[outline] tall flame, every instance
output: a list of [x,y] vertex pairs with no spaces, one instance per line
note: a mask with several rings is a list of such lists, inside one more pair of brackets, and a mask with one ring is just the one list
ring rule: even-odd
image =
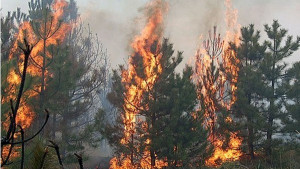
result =
[[[30,62],[27,69],[27,73],[32,76],[41,76],[41,71],[39,66],[42,65],[43,53],[44,45],[43,39],[37,36],[30,22],[26,21],[22,23],[16,36],[16,40],[12,49],[10,53],[9,59],[13,59],[17,53],[19,42],[26,38],[30,44],[35,44],[34,48],[32,49]],[[54,34],[46,40],[45,49],[52,45],[56,45],[64,40],[66,34],[70,28],[70,25],[66,23],[59,23],[62,16],[64,7],[67,5],[67,2],[63,0],[56,0],[54,4],[52,5],[53,11],[52,13],[53,17],[52,23],[49,23],[45,26],[41,26],[39,31],[43,32],[45,28],[48,29],[50,28],[55,29],[55,27],[49,25],[60,25],[59,29],[55,30],[49,30],[50,34]],[[6,92],[9,96],[3,99],[3,102],[7,102],[10,99],[15,99],[18,85],[20,84],[21,80],[21,75],[15,72],[22,72],[24,55],[21,54],[18,64],[19,71],[15,68],[11,69],[7,78],[10,88]],[[20,108],[18,112],[17,121],[25,129],[29,127],[34,117],[34,114],[31,107],[22,99]],[[33,87],[34,90],[28,90],[24,92],[24,98],[30,98],[38,95],[38,92],[34,92],[40,90],[38,84]],[[46,57],[52,57],[52,55],[46,50]],[[49,76],[49,72],[46,69],[46,77]]]
[[[27,74],[34,77],[41,77],[41,67],[43,60],[43,50],[47,48],[52,45],[56,45],[62,42],[65,38],[66,34],[70,29],[70,24],[66,23],[60,21],[63,15],[63,10],[69,4],[64,0],[56,0],[52,5],[52,12],[48,15],[52,15],[48,18],[52,18],[51,23],[43,24],[39,20],[35,20],[40,26],[38,30],[35,31],[32,24],[28,20],[22,23],[19,28],[18,34],[15,35],[15,43],[10,51],[9,60],[17,58],[18,62],[16,66],[10,69],[6,80],[8,85],[4,92],[6,97],[3,97],[1,101],[2,104],[9,103],[10,98],[15,101],[20,83],[21,83],[21,74],[24,62],[24,54],[18,52],[19,41],[23,42],[24,37],[31,45],[36,44],[33,48],[30,57],[30,61],[27,70]],[[34,119],[35,115],[33,108],[29,105],[27,100],[31,98],[36,97],[40,91],[40,85],[35,84],[33,87],[33,90],[25,90],[21,99],[20,105],[17,113],[16,120],[17,124],[22,126],[23,129],[26,129],[30,127]],[[47,38],[45,45],[43,39],[46,35],[37,36],[36,31],[43,32],[47,30],[49,38]],[[9,123],[9,117],[7,120],[2,122],[2,124],[7,130]],[[7,152],[8,148],[4,148],[3,153],[4,158]],[[47,50],[46,52],[46,57],[53,57]],[[47,70],[45,71],[46,79],[47,81],[47,76],[51,76]],[[6,113],[6,114],[8,118],[8,113]]]
[[[161,0],[156,0],[148,3],[147,9],[151,9],[151,13],[143,30],[142,30],[140,35],[136,36],[131,44],[132,50],[133,48],[133,53],[129,59],[128,69],[122,72],[122,81],[125,85],[126,90],[125,91],[124,103],[123,107],[125,111],[125,115],[123,118],[123,122],[125,126],[124,131],[125,136],[121,141],[122,144],[126,144],[130,142],[135,145],[133,138],[137,136],[136,129],[136,125],[137,121],[142,121],[137,116],[140,110],[140,103],[143,92],[151,90],[156,81],[157,78],[162,71],[162,67],[160,63],[162,55],[160,54],[156,54],[157,50],[154,52],[152,48],[154,44],[158,50],[161,41],[162,33],[161,27],[163,23],[163,15],[165,11],[164,7],[167,5]],[[150,151],[146,148],[145,152],[139,152],[143,154],[134,165],[131,158],[136,158],[135,155],[129,156],[122,154],[120,158],[114,157],[110,162],[110,169],[116,169],[120,168],[124,169],[145,168],[151,168],[150,160]],[[138,71],[136,67],[137,58],[141,60],[144,68],[143,75],[144,73],[145,77],[140,77]],[[161,168],[167,164],[164,161],[156,160],[155,168]],[[152,140],[147,140],[144,144],[149,144]]]
[[[211,157],[205,161],[207,166],[217,166],[226,161],[237,161],[242,154],[240,148],[242,142],[241,138],[236,135],[238,134],[231,131],[227,148],[224,148],[225,140],[224,136],[217,135],[215,131],[217,126],[217,113],[224,109],[229,111],[236,100],[237,80],[239,68],[238,67],[239,60],[234,50],[231,49],[229,43],[232,42],[237,46],[239,45],[240,30],[240,26],[237,22],[237,17],[238,11],[233,8],[230,0],[225,0],[226,12],[226,18],[225,20],[227,25],[226,30],[226,35],[223,42],[220,36],[216,35],[216,28],[214,28],[214,32],[212,36],[210,32],[210,38],[209,42],[204,42],[204,49],[202,46],[196,53],[195,73],[193,77],[198,86],[198,97],[205,103],[200,107],[204,110],[204,114],[206,118],[205,123],[209,130],[209,135],[208,139],[215,147],[214,151]],[[234,120],[229,116],[225,117],[225,122],[230,124]],[[222,68],[219,72],[215,72],[217,68]]]

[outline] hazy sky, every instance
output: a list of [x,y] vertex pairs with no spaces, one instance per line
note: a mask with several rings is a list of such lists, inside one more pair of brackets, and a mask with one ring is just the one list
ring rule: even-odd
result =
[[[141,18],[142,14],[139,9],[145,5],[149,0],[77,0],[80,14],[85,23],[89,23],[94,33],[97,33],[104,46],[108,51],[112,66],[114,67],[119,64],[123,64],[130,52],[128,45],[133,35],[136,26],[137,18]],[[169,38],[174,45],[175,50],[184,51],[184,64],[194,55],[199,43],[199,37],[201,34],[205,35],[209,29],[218,24],[219,30],[223,30],[225,26],[224,22],[225,16],[225,11],[224,0],[168,0],[169,4],[169,9],[165,19],[165,27],[164,36]],[[238,11],[238,22],[243,26],[254,23],[256,27],[261,30],[262,39],[264,39],[266,36],[263,30],[263,24],[272,24],[272,19],[278,19],[280,24],[290,32],[287,33],[295,36],[300,34],[300,0],[232,0],[233,5]],[[1,9],[2,7],[2,15],[6,15],[7,11],[15,10],[17,7],[21,7],[22,11],[26,12],[28,8],[28,0],[2,0]],[[287,60],[290,61],[300,61],[300,50]]]

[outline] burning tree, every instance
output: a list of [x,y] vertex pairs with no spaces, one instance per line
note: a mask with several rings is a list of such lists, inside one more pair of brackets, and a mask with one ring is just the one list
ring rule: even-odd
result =
[[[148,146],[137,146],[148,144],[152,141],[148,139],[143,140],[140,135],[142,131],[138,130],[145,130],[149,127],[152,127],[157,117],[155,117],[155,112],[149,112],[147,102],[143,104],[142,99],[146,91],[151,91],[158,77],[161,73],[163,68],[161,64],[162,55],[159,46],[162,35],[162,31],[161,27],[163,19],[164,8],[166,4],[161,1],[153,1],[150,5],[148,22],[146,26],[143,30],[140,36],[137,36],[131,45],[135,53],[130,57],[128,71],[121,68],[122,74],[121,84],[124,83],[123,90],[121,93],[116,93],[117,98],[123,99],[120,106],[121,110],[123,109],[123,114],[120,120],[123,120],[124,130],[124,137],[118,140],[120,145],[125,149],[124,154],[126,165],[132,166],[133,167],[139,165],[143,167],[150,166],[156,166],[155,155],[156,157],[154,150]],[[146,119],[150,124],[143,122],[142,118],[138,116],[143,112],[148,112],[148,117],[152,115],[152,118]],[[117,163],[112,161],[112,165],[118,166]],[[164,165],[162,161],[162,164],[158,164],[158,166]],[[116,80],[121,78],[114,77]],[[114,76],[117,76],[116,72]]]
[[[31,21],[25,21],[20,24],[19,29],[14,36],[15,38],[13,46],[10,50],[9,59],[7,62],[11,62],[11,67],[6,67],[7,71],[4,72],[8,73],[2,76],[8,84],[1,87],[4,94],[2,98],[2,104],[8,103],[9,98],[15,93],[17,87],[20,83],[20,71],[22,63],[22,54],[17,50],[19,45],[17,41],[27,38],[30,44],[34,44],[34,47],[29,58],[28,71],[28,80],[24,91],[24,95],[26,99],[21,101],[21,110],[20,115],[17,120],[23,125],[24,129],[29,128],[33,119],[37,115],[33,112],[40,112],[32,107],[38,107],[42,109],[46,101],[43,99],[45,95],[46,83],[50,75],[48,68],[53,60],[53,56],[49,50],[49,46],[52,46],[62,42],[64,38],[62,30],[68,31],[68,24],[61,23],[62,11],[66,3],[58,1],[51,7],[43,3],[43,6],[38,5],[39,0],[35,3],[31,2],[31,13],[30,17]],[[39,19],[32,18],[33,14],[35,18],[40,12],[43,17]],[[36,99],[39,100],[40,106],[32,104]],[[2,109],[2,115],[6,114],[7,109]],[[37,120],[41,123],[42,123],[42,120]],[[34,10],[36,13],[32,14]],[[53,10],[56,12],[54,15]]]
[[[70,24],[62,20],[63,15],[64,15],[63,11],[68,4],[64,1],[55,1],[55,3],[51,3],[54,1],[41,0],[43,1],[32,1],[29,5],[30,8],[29,13],[30,18],[32,19],[29,25],[26,26],[26,29],[32,31],[31,34],[33,34],[34,38],[37,39],[36,53],[33,53],[30,59],[31,61],[32,73],[36,73],[34,74],[37,75],[40,82],[36,87],[35,91],[38,95],[38,105],[35,105],[37,113],[44,109],[45,104],[47,104],[46,100],[50,99],[49,98],[46,93],[46,87],[48,86],[49,80],[52,75],[49,71],[49,69],[54,60],[56,54],[58,53],[54,53],[54,46],[61,44],[65,38],[66,33],[70,30]],[[38,120],[39,124],[40,122],[39,118]]]
[[[9,121],[8,111],[10,110],[9,99],[13,99],[21,82],[21,73],[23,61],[23,55],[18,50],[19,41],[24,38],[28,39],[29,43],[34,45],[28,63],[28,74],[20,106],[19,114],[16,118],[17,123],[25,130],[32,126],[34,119],[41,126],[44,120],[40,118],[36,118],[41,110],[47,105],[48,111],[54,112],[51,116],[51,122],[44,132],[44,136],[63,143],[62,152],[73,151],[77,151],[84,148],[81,140],[88,139],[78,134],[91,119],[89,113],[93,104],[96,102],[96,91],[104,82],[104,78],[106,69],[103,65],[106,54],[97,38],[88,30],[88,36],[83,35],[85,30],[83,26],[78,26],[77,21],[76,5],[74,1],[68,2],[61,0],[36,0],[29,3],[30,8],[28,17],[19,25],[12,22],[5,23],[2,17],[2,23],[12,27],[19,28],[15,35],[13,35],[14,39],[6,40],[8,45],[13,40],[13,45],[11,46],[8,59],[3,67],[6,71],[2,71],[2,90],[2,118],[3,116],[2,126],[7,129]],[[63,139],[57,137],[55,132],[62,132]],[[76,141],[70,141],[71,137],[75,138],[74,133],[76,133]],[[58,119],[62,119],[64,126],[60,124]],[[76,125],[70,126],[71,122],[76,122]],[[10,34],[15,33],[12,31],[8,31]],[[12,16],[20,16],[16,14]]]
[[[33,28],[33,22],[31,22],[24,20],[24,22],[18,21],[19,26],[18,30],[14,36],[14,40],[9,53],[9,57],[7,61],[9,64],[5,67],[6,71],[3,72],[2,77],[4,79],[2,89],[3,93],[1,102],[3,107],[2,112],[2,116],[4,120],[2,121],[2,125],[4,129],[8,130],[9,118],[9,106],[6,106],[9,104],[9,100],[14,100],[17,93],[18,86],[20,86],[22,81],[22,68],[24,64],[24,53],[20,52],[18,49],[20,45],[19,42],[26,38],[29,44],[33,44],[33,47],[28,58],[28,67],[27,65],[28,78],[26,84],[24,84],[23,96],[20,101],[19,105],[19,109],[18,116],[15,117],[16,123],[21,126],[24,130],[29,128],[33,121],[35,115],[33,106],[29,103],[36,98],[39,92],[39,89],[43,90],[44,90],[45,86],[41,89],[41,86],[35,83],[43,74],[43,71],[38,71],[41,70],[37,68],[34,64],[43,63],[46,59],[45,57],[41,57],[41,52],[43,48],[43,43],[45,46],[45,41],[41,40],[41,37],[35,35],[35,31]],[[61,15],[62,7],[56,3],[53,9],[57,11],[56,15],[52,14],[48,14],[52,17],[51,24],[52,25],[58,24]],[[65,36],[58,36],[53,34],[55,33],[51,32],[44,32],[45,37],[51,36],[52,39],[46,44],[48,45],[52,45],[62,40]],[[45,22],[44,28],[48,27],[50,23],[46,24]],[[53,32],[58,32],[58,29]],[[43,120],[41,120],[41,127]],[[15,24],[12,21],[11,24]],[[46,53],[45,49],[43,53]],[[44,75],[46,73],[44,70]]]
[[12,47],[15,41],[15,37],[13,36],[17,31],[18,33],[18,28],[21,23],[28,20],[28,16],[20,11],[20,8],[17,8],[17,11],[12,12],[8,12],[7,16],[3,17],[1,17],[1,61],[7,61],[9,58],[10,50]]
[[216,33],[216,27],[214,27],[213,32],[209,32],[209,39],[203,42],[203,46],[197,51],[195,58],[196,58],[195,69],[193,78],[197,86],[197,92],[200,103],[200,110],[204,111],[205,120],[204,123],[209,130],[209,135],[208,139],[215,147],[213,155],[206,161],[207,165],[215,166],[220,164],[224,161],[231,160],[238,160],[242,153],[240,152],[241,139],[236,135],[238,134],[228,127],[234,125],[231,113],[231,108],[236,100],[236,94],[237,87],[236,87],[239,69],[238,64],[240,62],[235,51],[231,42],[237,46],[239,45],[239,26],[237,23],[237,11],[233,9],[229,0],[225,1],[227,10],[226,15],[227,30],[225,38],[222,40],[221,35]]
[[[234,132],[231,132],[229,125],[233,124],[232,118],[229,112],[231,106],[234,102],[231,96],[236,84],[230,84],[229,78],[233,78],[226,70],[226,61],[224,57],[232,56],[230,50],[226,48],[224,53],[223,48],[224,41],[221,40],[220,35],[216,35],[216,28],[215,26],[213,35],[210,34],[210,39],[204,42],[205,50],[201,49],[197,51],[196,58],[195,74],[193,76],[196,81],[197,87],[198,98],[200,101],[200,110],[204,111],[205,118],[204,123],[209,131],[209,135],[208,140],[215,146],[215,150],[211,158],[206,161],[207,165],[219,165],[221,161],[232,160],[237,160],[241,153],[239,148],[241,141]],[[228,59],[227,61],[233,58]]]
[[[7,125],[7,131],[3,132],[2,131],[3,136],[1,139],[1,167],[6,166],[4,165],[9,165],[12,158],[12,157],[16,157],[16,151],[15,147],[17,147],[17,145],[21,144],[21,161],[20,168],[23,169],[24,165],[25,143],[31,140],[37,136],[42,130],[48,121],[49,115],[48,111],[46,110],[47,114],[46,119],[43,125],[34,135],[30,137],[25,139],[24,136],[24,130],[22,126],[19,121],[17,121],[21,109],[20,110],[21,101],[24,104],[23,92],[24,90],[28,64],[29,57],[32,51],[33,47],[30,43],[29,45],[27,39],[23,39],[24,43],[24,45],[19,44],[19,48],[21,49],[23,54],[22,67],[22,71],[19,89],[15,98],[10,98],[10,104],[9,121]],[[21,130],[17,131],[17,129],[18,128]]]
[[[62,155],[73,155],[72,152],[83,151],[85,147],[82,142],[91,142],[91,136],[85,128],[93,121],[94,114],[100,106],[100,101],[98,97],[98,91],[105,85],[106,75],[108,71],[107,54],[97,36],[90,31],[89,27],[84,27],[79,21],[72,28],[66,39],[65,43],[58,48],[59,51],[54,61],[55,63],[50,69],[54,76],[52,77],[47,91],[50,93],[56,93],[48,100],[51,106],[51,110],[57,112],[53,115],[51,128],[52,130],[51,135],[52,139],[57,140],[62,146]],[[57,136],[59,132],[62,134],[62,137]]]
[[201,124],[202,117],[201,113],[195,110],[196,98],[195,87],[191,81],[190,77],[192,73],[192,69],[188,67],[184,71],[182,76],[174,72],[176,68],[182,60],[182,53],[180,52],[173,58],[173,45],[169,43],[167,39],[162,41],[162,25],[164,10],[166,4],[162,1],[152,1],[147,9],[148,18],[146,26],[140,35],[136,37],[131,45],[133,49],[133,53],[129,59],[129,64],[126,70],[122,65],[120,69],[121,75],[118,71],[114,71],[113,80],[112,92],[107,95],[112,104],[116,106],[120,112],[117,120],[112,124],[108,124],[104,125],[102,133],[109,141],[114,148],[117,156],[111,160],[111,168],[161,168],[165,166],[185,166],[192,165],[192,161],[198,165],[204,161],[203,157],[206,152],[206,133]]

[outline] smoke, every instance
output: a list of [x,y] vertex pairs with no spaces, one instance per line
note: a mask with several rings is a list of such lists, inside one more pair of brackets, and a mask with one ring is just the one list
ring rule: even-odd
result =
[[[116,0],[88,0],[78,0],[79,11],[84,22],[89,24],[93,33],[97,33],[101,42],[108,51],[111,63],[113,68],[117,68],[118,64],[127,64],[129,55],[133,52],[130,45],[134,36],[139,35],[147,20],[147,15],[148,10],[145,10],[145,6],[150,0],[128,0],[124,1]],[[219,33],[224,37],[226,26],[225,20],[226,16],[226,8],[223,0],[167,0],[168,4],[168,10],[164,18],[164,37],[169,38],[174,45],[175,50],[184,51],[183,55],[184,59],[179,69],[182,69],[187,62],[191,60],[202,41],[199,36],[203,35],[204,40],[209,30],[210,30],[216,25]],[[236,0],[232,0],[233,8],[238,9],[238,21],[242,26],[246,26],[252,23],[261,31],[262,39],[266,39],[263,24],[272,24],[272,19],[278,19],[284,28],[288,29],[290,34],[295,36],[300,34],[300,24],[298,20],[300,8],[300,4],[298,0],[290,0],[288,5],[286,1],[276,0],[246,0],[240,1]],[[299,51],[289,58],[288,62],[299,60]],[[98,154],[105,157],[111,154],[108,149],[107,153]],[[105,145],[99,149],[105,150]]]
[[[78,4],[81,15],[85,23],[89,23],[93,32],[97,33],[103,45],[107,48],[110,55],[110,60],[114,69],[119,64],[124,64],[130,54],[130,49],[129,45],[133,35],[135,35],[145,21],[143,21],[141,10],[149,0],[128,0],[124,1],[118,0],[76,0]],[[222,31],[224,25],[225,9],[224,0],[166,0],[169,4],[167,15],[165,19],[166,23],[166,28],[163,36],[169,38],[174,44],[175,50],[184,51],[184,64],[193,56],[198,46],[201,41],[199,39],[200,35],[206,35],[209,29],[216,25],[218,26],[218,31],[224,35]],[[285,28],[289,30],[288,34],[295,35],[300,35],[300,25],[299,18],[300,4],[299,0],[291,0],[287,1],[279,0],[232,0],[233,7],[238,10],[238,21],[243,27],[252,23],[261,31],[262,39],[266,39],[263,24],[272,24],[272,19],[278,19],[280,24]],[[7,12],[15,10],[17,6],[21,7],[21,11],[25,12],[29,9],[26,1],[12,0],[2,4],[2,11],[5,16]],[[300,50],[289,57],[288,62],[297,61],[300,54]]]
[[[146,21],[145,16],[149,16],[150,10],[146,10],[145,7],[146,1],[129,0],[128,3],[118,3],[114,0],[112,0],[110,5],[103,2],[102,5],[108,5],[108,7],[113,7],[113,9],[107,7],[102,9],[98,8],[101,3],[97,6],[93,1],[85,6],[81,12],[84,21],[90,24],[91,28],[96,32],[98,32],[100,39],[107,48],[110,55],[111,61],[114,68],[119,64],[126,64],[127,59],[131,52],[130,43],[135,35],[139,34]],[[183,1],[177,0],[168,1],[168,6],[164,6],[168,10],[164,19],[165,23],[164,37],[169,38],[170,42],[174,43],[174,48],[179,51],[184,51],[184,59],[179,69],[183,67],[186,62],[193,56],[200,43],[199,39],[200,35],[205,35],[213,26],[218,25],[218,31],[225,30],[225,6],[223,1],[217,0],[209,0],[203,1],[187,0]],[[117,11],[118,8],[121,11]]]
[[102,0],[97,2],[93,1],[85,2],[78,1],[79,9],[83,21],[90,26],[93,33],[97,33],[100,40],[103,44],[105,49],[107,48],[111,64],[115,69],[119,64],[123,64],[127,62],[127,59],[130,54],[129,50],[130,40],[134,33],[138,30],[139,24],[140,19],[135,16],[139,16],[139,10],[144,4],[144,2],[139,0],[130,0],[125,2],[123,1],[114,0],[106,1]]
[[[184,68],[184,64],[188,63],[193,65],[193,59],[195,52],[202,43],[203,39],[199,37],[205,38],[209,30],[211,30],[214,26],[218,26],[218,32],[226,29],[225,20],[225,6],[223,0],[196,1],[190,0],[182,1],[178,0],[170,1],[170,9],[168,13],[166,28],[166,32],[165,36],[169,38],[172,43],[174,43],[174,47],[176,50],[183,51],[184,58],[183,61],[178,69]],[[225,31],[223,31],[223,35],[225,35]]]
[[[78,0],[79,9],[85,22],[90,24],[93,31],[98,33],[101,41],[108,50],[113,68],[116,68],[118,64],[125,64],[131,51],[130,43],[134,35],[137,35],[145,23],[144,12],[143,8],[149,0],[132,0],[122,1],[116,0],[104,1],[106,0],[95,1],[91,0],[87,3],[82,0]],[[168,4],[168,11],[165,18],[165,26],[164,37],[169,38],[170,42],[174,43],[174,48],[180,51],[184,51],[184,59],[181,67],[188,62],[189,58],[193,57],[197,48],[202,42],[199,38],[202,34],[204,39],[209,30],[216,25],[219,33],[224,36],[226,27],[225,20],[225,6],[223,0],[167,0]],[[261,30],[262,39],[266,38],[264,31],[263,24],[271,24],[273,19],[278,19],[284,28],[288,29],[290,34],[295,36],[300,34],[300,24],[298,21],[300,6],[299,0],[279,1],[281,0],[246,0],[242,1],[232,0],[233,7],[238,10],[238,22],[243,26],[254,23],[257,29]],[[300,54],[300,52],[296,52],[288,61],[295,61]]]

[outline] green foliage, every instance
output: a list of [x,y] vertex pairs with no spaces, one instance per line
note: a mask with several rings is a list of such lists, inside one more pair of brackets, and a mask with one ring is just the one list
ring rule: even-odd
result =
[[[45,47],[38,55],[39,59],[46,61],[41,66],[34,61],[35,56],[31,56],[29,60],[29,64],[44,73],[40,76],[31,77],[27,74],[23,98],[34,109],[35,117],[33,126],[37,128],[44,120],[44,113],[39,113],[46,107],[50,112],[50,117],[46,127],[42,133],[44,138],[55,140],[61,146],[61,152],[63,157],[72,156],[74,152],[83,151],[85,146],[84,142],[91,141],[92,133],[84,134],[89,129],[84,129],[91,120],[93,111],[92,106],[99,102],[97,95],[97,91],[105,82],[107,67],[106,52],[96,36],[91,33],[89,28],[85,28],[82,25],[72,28],[70,32],[64,32],[68,34],[63,41],[57,41],[58,45],[52,45]],[[4,32],[1,34],[2,46],[3,57],[1,71],[1,76],[2,80],[1,84],[2,96],[11,95],[7,81],[8,73],[12,70],[19,74],[18,62],[21,62],[18,51],[14,53],[13,58],[8,61],[8,55],[14,42],[14,35],[19,28],[21,22],[29,19],[34,32],[32,36],[46,43],[51,36],[56,36],[62,24],[67,24],[78,19],[77,7],[75,1],[68,3],[63,16],[57,25],[53,23],[53,10],[52,8],[53,0],[32,0],[29,4],[29,15],[21,14],[19,9],[11,15],[1,19],[1,25]],[[2,105],[1,114],[3,121],[7,118],[10,107],[9,102]],[[30,91],[37,94],[36,97],[27,98],[26,91]],[[35,129],[27,129],[25,133],[29,135]],[[42,29],[46,25],[47,29]],[[73,162],[77,160],[73,157]]]
[[256,145],[258,141],[262,137],[260,133],[262,128],[263,123],[263,119],[262,114],[260,111],[260,98],[262,97],[264,90],[264,85],[262,79],[262,73],[259,68],[263,58],[265,56],[266,46],[259,44],[260,36],[260,32],[254,30],[254,25],[250,25],[247,27],[243,27],[241,30],[242,35],[241,39],[241,43],[237,51],[238,57],[240,60],[240,69],[238,78],[237,91],[237,100],[234,106],[235,116],[239,118],[240,122],[236,129],[242,131],[240,133],[243,139],[247,146],[247,151],[252,158],[254,158],[254,153]]
[[30,159],[29,157],[27,163],[25,163],[26,169],[40,169],[40,168],[42,164],[42,160],[46,150],[47,152],[44,162],[43,168],[46,169],[60,169],[60,168],[55,151],[54,149],[48,147],[47,149],[46,146],[43,142],[42,140],[36,140],[32,145],[32,147],[28,149],[33,153],[29,155],[32,157]]
[[283,118],[283,122],[284,121],[286,125],[283,131],[287,133],[291,134],[291,136],[295,136],[299,140],[300,135],[299,131],[300,127],[300,93],[300,62],[297,62],[293,64],[293,67],[288,70],[286,76],[285,83],[284,88],[285,86],[286,95],[288,100],[286,103],[285,102],[288,115]]
[[[126,144],[121,144],[121,139],[124,138],[124,124],[123,120],[125,111],[124,108],[124,98],[125,86],[118,71],[114,71],[112,86],[112,91],[108,94],[108,98],[113,105],[117,107],[120,113],[116,119],[111,123],[104,124],[100,130],[103,136],[107,139],[114,149],[116,154],[124,154],[129,155],[133,152],[142,154],[145,149],[150,150],[150,154],[154,151],[158,159],[162,160],[166,159],[170,166],[176,166],[180,165],[185,166],[196,165],[200,165],[204,163],[204,159],[207,154],[207,144],[206,140],[207,134],[202,125],[203,118],[202,113],[195,110],[197,101],[197,97],[194,84],[191,82],[192,68],[186,67],[182,75],[175,73],[175,69],[182,60],[182,53],[178,52],[177,56],[173,57],[174,50],[172,45],[165,39],[156,55],[162,54],[160,62],[162,66],[162,73],[160,73],[151,89],[144,91],[138,114],[145,120],[137,121],[136,126],[137,134],[133,135],[133,141]],[[137,54],[133,56],[131,64],[133,64],[138,76],[142,79],[146,81],[145,68],[143,65],[143,58]],[[157,51],[156,47],[158,43],[154,43],[151,49]],[[149,144],[145,144],[145,140],[151,140]],[[125,71],[121,65],[120,72]],[[133,81],[132,84],[137,83]]]
[[[263,74],[264,89],[265,89],[264,97],[268,103],[268,104],[264,106],[265,110],[264,118],[266,123],[264,127],[265,131],[267,131],[266,150],[267,155],[271,155],[273,143],[272,140],[273,133],[279,130],[279,126],[273,121],[277,119],[282,119],[286,114],[282,110],[285,102],[283,89],[282,76],[283,75],[287,65],[282,59],[286,58],[299,48],[300,44],[300,36],[294,42],[292,36],[287,36],[287,30],[280,28],[279,22],[275,20],[271,26],[265,24],[265,32],[267,33],[269,40],[265,42],[268,48],[267,54],[266,54],[260,67]],[[283,45],[283,41],[286,37],[285,43]]]
[[[293,67],[287,71],[287,64],[284,60],[300,47],[300,40],[299,36],[294,42],[292,36],[287,36],[287,30],[280,27],[279,23],[275,20],[271,26],[265,24],[265,32],[267,33],[269,40],[264,42],[261,46],[259,42],[260,38],[260,32],[255,30],[253,25],[241,29],[242,35],[241,44],[237,50],[240,61],[240,67],[238,83],[237,100],[234,107],[236,117],[238,117],[241,123],[236,129],[240,130],[244,141],[247,145],[246,150],[254,160],[254,151],[259,153],[262,147],[267,156],[266,161],[268,162],[267,166],[271,164],[276,167],[279,166],[278,159],[279,161],[278,151],[283,144],[282,139],[284,137],[273,138],[275,133],[290,134],[297,136],[297,126],[298,122],[296,112],[297,110],[299,94],[298,89],[298,65],[296,62]],[[282,127],[279,123],[283,124]]]
[[194,84],[191,82],[190,78],[192,74],[192,68],[186,67],[182,76],[178,74],[169,75],[164,84],[159,84],[162,89],[160,93],[162,97],[158,99],[156,106],[163,114],[156,123],[154,127],[154,133],[158,133],[152,138],[153,146],[157,153],[158,157],[162,159],[166,157],[170,167],[180,166],[185,167],[195,165],[203,165],[205,157],[207,157],[207,132],[203,128],[203,116],[202,112],[196,111],[195,108],[197,101],[197,97]]

